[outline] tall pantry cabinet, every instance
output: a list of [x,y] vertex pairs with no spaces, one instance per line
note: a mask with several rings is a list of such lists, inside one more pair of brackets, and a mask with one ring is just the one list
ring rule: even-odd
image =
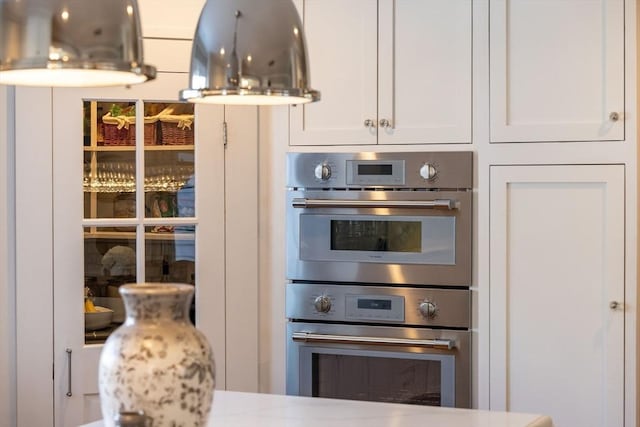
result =
[[[255,178],[257,120],[255,110],[206,105],[196,105],[191,119],[194,132],[192,144],[171,142],[165,130],[151,144],[146,114],[147,107],[173,105],[182,80],[179,74],[160,74],[156,81],[129,89],[16,89],[17,134],[16,173],[16,261],[18,416],[21,425],[75,426],[101,417],[97,390],[97,367],[102,346],[109,333],[123,321],[124,312],[117,288],[123,284],[143,281],[193,283],[196,295],[191,318],[212,343],[217,367],[216,379],[218,388],[245,391],[257,391],[257,331],[249,324],[238,322],[226,307],[236,307],[239,299],[246,306],[257,306],[257,187],[249,185]],[[132,104],[139,113],[129,127],[134,139],[114,143],[107,135],[111,130],[95,130],[106,109]],[[83,297],[115,311],[108,325],[94,325],[83,307]],[[50,120],[50,125],[29,126],[32,112]],[[83,138],[83,118],[91,117],[90,136]],[[223,142],[224,122],[228,127],[228,149]],[[227,213],[234,216],[234,221],[226,221]]]
[[479,251],[488,250],[479,256],[479,311],[480,335],[480,345],[489,353],[480,352],[481,369],[487,369],[488,393],[481,399],[492,409],[551,414],[556,425],[607,426],[634,426],[636,418],[637,243],[636,52],[636,21],[635,2],[622,0],[543,2],[527,0],[490,0],[487,17],[489,24],[489,109],[488,144],[478,148],[480,159],[479,193],[485,197],[479,204]]
[[[475,197],[473,310],[474,356],[474,405],[480,408],[550,414],[558,426],[636,426],[637,369],[637,187],[636,2],[632,0],[566,0],[561,2],[532,0],[404,0],[352,1],[336,16],[337,5],[330,0],[301,0],[296,2],[303,17],[309,46],[313,86],[322,91],[323,101],[314,105],[290,107],[290,151],[471,150],[475,151]],[[414,133],[403,133],[403,110],[417,114],[406,126]],[[387,105],[393,105],[391,126],[386,128]],[[417,132],[421,128],[449,129],[445,132]],[[470,124],[468,136],[453,130],[465,129],[465,119]],[[420,16],[424,25],[415,25],[411,17]],[[432,22],[437,17],[447,22],[448,27]],[[472,85],[467,85],[465,76],[472,76]],[[455,119],[455,127],[442,125]],[[394,49],[384,51],[389,40]],[[472,62],[463,62],[468,52]]]
[[[178,91],[186,87],[192,33],[203,2],[191,1],[189,10],[170,1],[140,1],[142,11],[158,6],[164,13],[142,15],[146,60],[159,67],[156,81],[125,88],[52,89],[44,88],[17,88],[15,100],[16,155],[15,251],[16,347],[15,354],[17,425],[22,426],[74,426],[101,418],[97,387],[97,363],[105,338],[123,319],[123,309],[117,288],[124,283],[148,281],[192,283],[196,294],[191,318],[211,342],[216,360],[218,388],[242,391],[258,391],[257,287],[258,204],[257,191],[257,109],[178,103]],[[115,311],[109,325],[95,325],[85,312],[83,298]],[[241,304],[248,308],[248,313],[227,309]],[[174,38],[158,39],[164,32]]]
[[[224,117],[223,107],[197,106],[175,102],[175,94],[183,80],[180,74],[161,75],[155,81],[127,89],[54,89],[52,93],[52,130],[53,236],[54,394],[56,405],[56,424],[71,425],[100,417],[100,407],[97,393],[97,364],[105,339],[124,320],[123,305],[117,289],[125,283],[152,282],[176,282],[193,284],[196,295],[191,318],[219,351],[219,365],[224,373],[224,299],[219,297],[225,294],[224,257],[224,210],[220,202],[224,197],[224,152],[221,128]],[[86,310],[86,301],[115,311],[108,325],[92,323],[92,314]]]

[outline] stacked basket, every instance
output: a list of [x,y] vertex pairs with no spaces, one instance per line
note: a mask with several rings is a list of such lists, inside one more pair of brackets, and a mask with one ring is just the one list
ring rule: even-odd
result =
[[193,124],[194,122],[193,105],[187,104],[173,104],[168,107],[158,114],[160,125],[161,140],[163,145],[194,145],[194,133]]
[[[131,146],[135,145],[136,137],[136,117],[128,115],[112,115],[112,112],[108,112],[102,119],[104,131],[104,146]],[[157,129],[158,115],[154,116],[144,117],[144,145],[156,145],[157,141]]]

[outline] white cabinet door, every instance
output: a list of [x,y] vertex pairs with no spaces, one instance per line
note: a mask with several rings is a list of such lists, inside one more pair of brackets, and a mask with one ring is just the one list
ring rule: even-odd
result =
[[520,0],[490,0],[490,92],[491,142],[547,141],[624,140],[624,0],[566,0],[562,1]]
[[[622,426],[624,402],[624,205],[625,169],[623,165],[583,165],[579,166],[492,166],[490,174],[490,382],[490,409],[549,414],[557,426]],[[618,302],[618,308],[611,308],[611,302]]]
[[303,19],[308,48],[312,87],[321,91],[321,102],[291,108],[290,145],[422,144],[427,143],[467,143],[471,142],[472,0],[349,0],[298,0],[297,5]]
[[[378,144],[471,143],[472,51],[472,0],[380,0],[379,5],[379,54],[378,59],[379,81]],[[388,121],[389,126],[385,127],[384,120]]]
[[291,107],[290,145],[301,145],[375,144],[377,139],[377,0],[298,0],[296,5],[303,22],[308,51],[311,87],[321,92],[321,102]]
[[11,349],[15,348],[14,340],[15,332],[15,305],[14,292],[9,289],[12,282],[15,269],[10,260],[10,255],[13,251],[14,239],[14,221],[10,205],[10,188],[14,181],[9,178],[13,169],[12,163],[13,156],[9,138],[14,125],[11,121],[8,111],[13,107],[13,90],[3,85],[0,89],[0,104],[3,108],[0,112],[0,157],[0,175],[6,177],[0,185],[0,239],[0,349],[0,378],[4,379],[0,385],[0,418],[9,426],[15,426],[16,395],[14,384],[15,373],[13,357]]
[[51,180],[52,172],[51,149],[51,90],[46,88],[16,87],[15,92],[15,256],[15,339],[16,357],[15,378],[17,382],[16,396],[13,402],[17,407],[17,422],[19,427],[28,426],[54,427],[51,410],[54,391],[51,370],[54,340],[52,331],[53,305],[52,216],[52,195]]

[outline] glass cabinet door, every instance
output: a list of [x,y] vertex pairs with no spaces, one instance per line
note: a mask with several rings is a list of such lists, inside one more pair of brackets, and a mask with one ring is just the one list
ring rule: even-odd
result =
[[[83,100],[83,130],[84,158],[82,183],[84,192],[84,273],[85,343],[102,343],[116,327],[124,321],[125,313],[119,289],[123,284],[141,282],[177,282],[195,285],[195,241],[196,237],[194,132],[196,124],[193,104],[174,103],[139,100],[118,101],[94,99]],[[195,324],[195,307],[191,314]]]
[[[222,106],[184,104],[172,99],[186,84],[187,76],[180,73],[163,73],[147,84],[118,88],[55,88],[47,92],[53,97],[45,99],[45,91],[30,91],[28,101],[32,105],[51,104],[50,141],[43,137],[21,144],[49,155],[50,172],[38,169],[37,179],[28,182],[34,193],[50,178],[50,199],[43,199],[43,219],[47,201],[51,202],[53,231],[51,238],[53,306],[54,401],[56,425],[81,425],[101,418],[98,388],[98,364],[104,341],[126,318],[119,290],[125,283],[160,282],[180,282],[194,285],[196,296],[192,317],[218,353],[225,354],[225,202],[225,150],[222,127],[226,114]],[[224,367],[218,383],[224,387]],[[42,234],[34,233],[29,242]],[[50,284],[36,284],[44,289]]]

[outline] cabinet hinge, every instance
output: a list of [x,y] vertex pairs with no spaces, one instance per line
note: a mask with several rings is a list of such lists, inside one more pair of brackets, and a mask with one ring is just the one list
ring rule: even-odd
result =
[[226,148],[228,141],[228,136],[227,125],[227,121],[223,122],[223,144],[225,148]]

